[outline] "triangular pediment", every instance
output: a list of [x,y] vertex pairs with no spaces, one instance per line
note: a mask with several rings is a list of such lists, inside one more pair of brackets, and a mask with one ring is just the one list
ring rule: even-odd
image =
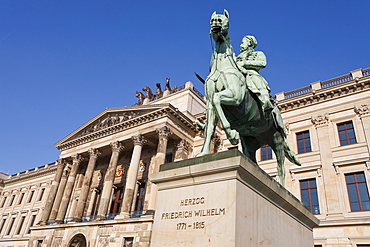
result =
[[108,130],[115,126],[118,126],[122,124],[150,114],[165,108],[172,107],[170,104],[161,104],[157,105],[146,105],[116,108],[107,109],[102,112],[82,126],[67,136],[54,145],[57,147],[69,142],[101,132]]

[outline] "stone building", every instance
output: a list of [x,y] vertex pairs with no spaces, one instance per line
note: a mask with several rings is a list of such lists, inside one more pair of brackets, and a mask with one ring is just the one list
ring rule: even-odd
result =
[[39,221],[43,208],[45,207],[47,195],[49,194],[50,184],[55,175],[56,167],[54,164],[48,164],[46,165],[12,175],[7,175],[0,172],[0,191],[1,195],[0,200],[0,246],[27,246],[31,235],[30,227],[34,225]]
[[[164,92],[157,83],[157,92],[153,95],[148,87],[144,88],[146,96],[137,91],[138,103],[131,107],[107,109],[54,145],[62,152],[55,164],[51,164],[11,176],[0,174],[0,217],[0,246],[27,246],[31,247],[62,246],[118,246],[149,246],[157,193],[157,187],[148,180],[148,175],[157,171],[162,163],[190,158],[199,153],[203,142],[202,133],[197,130],[194,121],[204,120],[205,100],[189,81],[182,87],[169,87],[169,78]],[[321,221],[320,226],[314,230],[315,246],[335,247],[340,246],[370,246],[370,233],[368,219],[370,204],[368,188],[370,184],[370,68],[355,70],[344,76],[321,82],[316,82],[304,88],[276,95],[276,100],[285,122],[290,144],[297,153],[303,165],[297,167],[286,160],[286,188],[302,201]],[[270,148],[266,146],[257,151],[260,166],[271,176],[277,179],[276,162]],[[217,130],[212,143],[213,152],[225,150],[232,147],[221,130]]]

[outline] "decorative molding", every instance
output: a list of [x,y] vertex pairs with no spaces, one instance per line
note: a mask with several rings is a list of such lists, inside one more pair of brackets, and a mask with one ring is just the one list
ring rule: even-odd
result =
[[90,148],[88,151],[88,152],[90,156],[90,158],[98,158],[101,154],[97,148]]
[[366,167],[369,172],[370,170],[370,161],[366,161],[365,164]]
[[147,140],[140,134],[138,135],[132,136],[131,138],[135,146],[142,146],[146,144]]
[[215,134],[214,134],[211,139],[212,146],[211,147],[212,151],[211,149],[211,153],[215,153],[218,152],[219,148],[220,150],[221,143],[221,139],[219,135]]
[[323,169],[319,168],[318,167],[317,172],[318,177],[322,177],[322,170]]
[[27,173],[20,173],[20,176],[14,176],[10,175],[8,179],[1,181],[5,184],[3,185],[10,185],[14,183],[19,183],[20,181],[33,179],[55,174],[57,167],[57,166],[58,165],[54,164],[52,165],[51,165],[46,168],[34,170],[31,170]]
[[120,153],[124,148],[124,147],[119,141],[115,141],[115,142],[110,143],[111,149],[112,147],[112,152],[116,152]]
[[175,153],[175,160],[182,160],[187,159],[192,151],[192,146],[190,142],[186,140],[182,139],[177,145],[177,149]]
[[360,117],[368,115],[370,115],[370,103],[368,104],[364,104],[360,106],[355,106],[354,109],[355,113],[359,115]]
[[73,165],[77,164],[76,165],[83,161],[84,159],[80,154],[76,154],[71,156],[73,163]]
[[314,116],[311,117],[311,120],[313,124],[317,127],[318,126],[328,125],[329,123],[329,117],[328,113],[324,113],[326,114],[321,114]]
[[289,172],[291,176],[291,180],[294,181],[296,180],[295,173],[291,171],[289,171]]
[[336,174],[337,175],[341,174],[340,173],[339,166],[335,164],[333,164]]
[[[152,122],[165,117],[174,118],[178,120],[188,128],[195,133],[196,127],[192,120],[179,111],[174,107],[169,104],[162,108],[149,113],[138,116],[132,119],[130,119],[116,125],[108,127],[105,129],[90,133],[84,136],[78,137],[76,139],[68,141],[62,141],[69,137],[65,137],[63,140],[54,145],[61,151],[67,150],[74,147],[111,135],[142,125]],[[71,137],[73,133],[70,135]]]
[[169,136],[173,134],[173,133],[169,127],[167,126],[163,126],[162,128],[158,129],[156,129],[157,135],[158,133],[159,138],[163,138],[168,139]]
[[108,114],[106,118],[99,120],[94,123],[90,124],[90,126],[86,128],[85,129],[85,130],[81,132],[80,137],[96,132],[100,130],[105,129],[114,125],[116,125],[127,120],[134,118],[140,115],[140,113],[135,111],[126,111],[128,112],[124,112],[113,114],[115,115]]
[[370,80],[360,78],[357,83],[355,80],[350,81],[330,87],[320,89],[315,91],[315,93],[309,93],[301,95],[295,98],[284,99],[276,102],[281,112],[285,112],[297,109],[303,107],[320,103],[334,99],[357,93],[361,91],[365,91],[370,90]]

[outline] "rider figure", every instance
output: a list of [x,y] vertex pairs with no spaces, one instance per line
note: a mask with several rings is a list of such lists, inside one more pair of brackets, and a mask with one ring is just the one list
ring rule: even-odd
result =
[[240,70],[244,75],[246,79],[246,83],[248,88],[258,97],[262,104],[262,108],[265,113],[272,110],[274,106],[270,100],[270,89],[266,80],[259,74],[259,70],[265,68],[267,63],[265,54],[260,51],[254,51],[254,49],[257,45],[257,41],[255,37],[250,35],[243,37],[240,47],[240,53],[236,60],[238,66]]

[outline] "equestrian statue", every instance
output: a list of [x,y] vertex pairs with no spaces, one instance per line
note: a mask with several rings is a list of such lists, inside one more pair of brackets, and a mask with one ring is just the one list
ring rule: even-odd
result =
[[204,82],[207,102],[206,111],[206,121],[202,123],[197,122],[199,128],[204,130],[205,138],[204,144],[201,152],[197,156],[202,156],[210,154],[210,150],[211,140],[214,134],[216,125],[219,121],[222,128],[231,144],[236,145],[241,141],[243,154],[257,164],[255,152],[261,147],[268,144],[273,150],[276,156],[277,162],[277,169],[280,182],[284,187],[285,181],[285,172],[284,161],[285,157],[291,162],[297,165],[302,165],[294,152],[289,145],[286,139],[286,134],[281,115],[279,110],[270,94],[270,90],[266,81],[259,73],[259,69],[266,67],[266,58],[262,51],[253,51],[257,44],[257,40],[252,36],[248,36],[244,37],[241,45],[241,53],[237,58],[230,43],[229,30],[229,14],[225,9],[223,14],[219,14],[213,13],[210,22],[211,27],[210,34],[215,43],[210,65],[210,73],[205,81],[197,75],[200,80]]

